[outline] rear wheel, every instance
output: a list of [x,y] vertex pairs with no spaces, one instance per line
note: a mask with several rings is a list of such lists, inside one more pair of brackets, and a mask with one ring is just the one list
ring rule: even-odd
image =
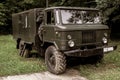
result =
[[30,53],[30,50],[26,49],[25,50],[23,54],[23,57],[28,58]]
[[47,48],[45,55],[45,62],[49,71],[55,74],[60,74],[64,72],[65,72],[66,68],[66,58],[65,57],[61,52],[57,51],[57,49],[53,46],[51,46]]
[[23,43],[25,42],[21,41],[20,40],[19,49],[19,55],[23,57],[28,58],[29,56],[30,50],[26,48],[26,45],[28,45]]
[[20,41],[19,46],[19,54],[21,57],[23,53],[24,43],[23,41]]

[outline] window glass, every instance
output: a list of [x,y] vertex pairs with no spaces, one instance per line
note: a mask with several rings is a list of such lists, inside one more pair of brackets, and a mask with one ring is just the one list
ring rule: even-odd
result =
[[81,11],[75,10],[61,10],[62,22],[64,24],[81,24],[82,22],[81,15]]
[[62,23],[65,24],[92,24],[101,23],[101,19],[98,11],[93,11],[95,10],[90,11],[90,10],[85,11],[81,10],[61,10]]
[[54,15],[52,11],[48,11],[47,14],[47,24],[54,24]]
[[101,22],[100,19],[99,13],[96,11],[82,11],[83,19],[83,23],[86,24],[101,23],[99,22]]

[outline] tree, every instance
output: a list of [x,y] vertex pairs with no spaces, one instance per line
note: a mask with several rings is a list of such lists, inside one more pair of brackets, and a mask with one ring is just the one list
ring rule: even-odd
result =
[[49,0],[49,6],[71,6],[71,7],[73,6],[76,7],[74,6],[79,7],[96,7],[96,3],[95,0]]
[[0,6],[0,32],[5,32],[12,33],[12,14],[15,13],[25,10],[37,7],[45,7],[44,4],[45,6],[45,1],[43,0],[1,0],[0,3],[1,1]]
[[97,7],[102,10],[102,11],[104,15],[106,20],[105,21],[106,24],[109,25],[110,29],[111,27],[112,33],[113,34],[117,32],[119,32],[120,18],[120,0],[96,0],[97,4]]
[[[19,12],[33,8],[44,7],[46,7],[46,0],[1,0],[0,3],[1,1],[0,6],[0,30],[4,31],[4,30],[9,33],[12,33],[12,14],[15,13]],[[96,5],[95,1],[93,0],[48,0],[49,6],[70,6],[85,7],[95,7]]]

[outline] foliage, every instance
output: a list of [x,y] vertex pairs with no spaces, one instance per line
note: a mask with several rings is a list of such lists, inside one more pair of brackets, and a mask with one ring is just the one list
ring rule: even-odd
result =
[[[0,22],[0,26],[2,26],[9,32],[11,32],[12,28],[11,26],[12,26],[11,22],[12,23],[11,19],[12,21],[12,13],[16,13],[21,11],[26,10],[33,8],[42,7],[46,7],[46,0],[1,0],[0,3],[1,1],[0,6],[0,18],[1,18]],[[94,0],[73,0],[75,1],[69,0],[48,0],[49,6],[87,6],[88,3],[92,3],[90,2]],[[92,4],[88,6],[94,5]],[[2,30],[1,28],[0,30]]]
[[115,32],[119,30],[117,29],[120,27],[118,27],[120,24],[120,0],[96,0],[97,4],[97,7],[101,9],[102,10],[104,15],[106,18],[106,23],[113,29],[111,30]]
[[15,13],[25,10],[30,9],[36,7],[44,7],[45,3],[45,1],[43,0],[4,0],[6,1],[1,1],[0,6],[0,19],[1,17],[0,22],[0,33],[2,29],[2,32],[7,31],[5,32],[12,33],[12,14]]
[[95,0],[49,0],[49,6],[70,6],[73,7],[71,6],[82,7],[95,7],[96,5]]
[[0,3],[0,25],[4,25],[3,21],[4,23],[4,19],[2,19],[4,15],[5,14],[3,14],[1,9],[3,8],[3,4]]
[[[96,6],[100,9],[102,10],[106,20],[105,20],[108,25],[113,29],[117,30],[119,29],[115,29],[118,24],[119,26],[120,22],[120,0],[48,0],[49,6],[70,6],[85,7],[96,7]],[[42,7],[46,7],[46,0],[0,0],[0,30],[3,30],[3,28],[6,32],[6,29],[9,33],[12,32],[12,20],[11,22],[12,16],[11,18],[12,13],[16,13],[21,11],[26,10],[33,8]]]

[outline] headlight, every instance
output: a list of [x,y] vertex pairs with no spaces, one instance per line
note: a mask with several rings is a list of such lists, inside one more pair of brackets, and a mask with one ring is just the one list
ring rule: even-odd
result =
[[75,44],[74,41],[70,40],[68,42],[69,47],[74,47]]
[[102,40],[104,44],[107,44],[108,41],[106,37],[105,38],[104,36]]
[[67,39],[72,39],[72,36],[71,35],[67,35]]

